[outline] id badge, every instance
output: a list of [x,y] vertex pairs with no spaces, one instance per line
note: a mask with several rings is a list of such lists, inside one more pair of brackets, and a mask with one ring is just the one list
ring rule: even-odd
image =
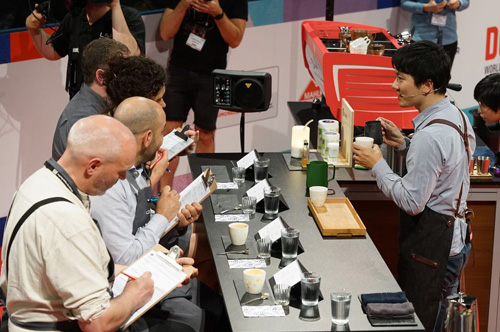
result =
[[187,45],[194,49],[198,51],[201,51],[203,47],[206,40],[203,38],[191,32],[186,42],[186,46]]
[[447,16],[434,13],[432,16],[431,23],[431,25],[442,27],[444,27],[446,26]]

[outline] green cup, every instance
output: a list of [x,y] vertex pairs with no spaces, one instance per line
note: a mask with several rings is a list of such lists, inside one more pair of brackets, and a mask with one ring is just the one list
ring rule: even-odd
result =
[[325,161],[312,161],[307,164],[306,177],[306,186],[307,190],[313,186],[321,186],[328,187],[328,182],[335,178],[335,166],[333,166],[333,173],[332,178],[328,179],[328,163]]

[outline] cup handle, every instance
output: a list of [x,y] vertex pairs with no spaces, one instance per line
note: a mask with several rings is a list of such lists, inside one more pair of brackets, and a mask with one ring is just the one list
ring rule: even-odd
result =
[[334,180],[335,176],[335,174],[336,168],[334,164],[333,167],[333,173],[332,178],[328,179],[328,182],[332,180]]

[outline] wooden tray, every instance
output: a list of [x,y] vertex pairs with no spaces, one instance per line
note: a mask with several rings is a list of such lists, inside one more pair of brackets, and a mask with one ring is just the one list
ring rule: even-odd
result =
[[311,211],[314,218],[324,236],[350,237],[355,236],[362,236],[366,235],[366,228],[352,205],[348,198],[336,198],[332,197],[326,199],[325,205],[322,207],[315,207],[312,203],[310,199],[308,199],[308,206]]

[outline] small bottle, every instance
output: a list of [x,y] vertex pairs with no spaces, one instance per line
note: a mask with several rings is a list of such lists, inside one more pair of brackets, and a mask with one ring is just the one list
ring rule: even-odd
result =
[[304,140],[304,145],[303,145],[301,162],[303,168],[306,168],[308,163],[309,163],[309,147],[308,140]]

